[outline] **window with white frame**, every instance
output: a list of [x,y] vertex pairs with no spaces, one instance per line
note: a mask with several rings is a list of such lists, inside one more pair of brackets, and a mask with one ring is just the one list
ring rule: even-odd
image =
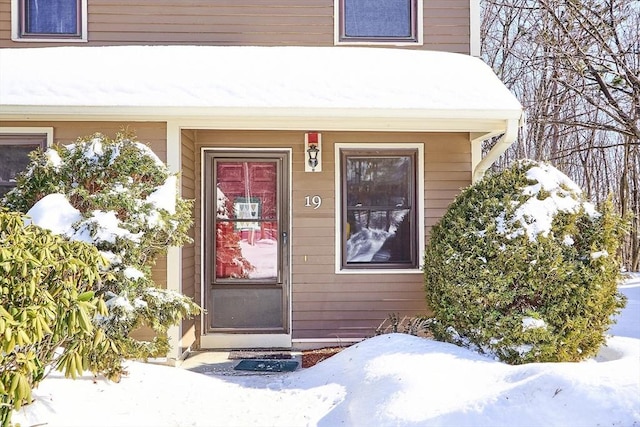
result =
[[336,0],[336,4],[338,16],[337,41],[344,43],[407,43],[411,44],[420,43],[421,14],[420,9],[423,0]]
[[417,149],[382,149],[374,150],[352,149],[340,149],[341,220],[341,269],[416,269],[418,265],[419,228],[417,194],[417,169],[418,153]]
[[14,40],[21,41],[87,41],[86,25],[87,21],[87,0],[13,0],[12,7],[12,35]]
[[38,134],[40,133],[28,134],[8,133],[6,134],[0,134],[0,199],[16,185],[16,175],[24,170],[30,162],[29,153],[40,148],[43,149],[47,146],[47,134]]

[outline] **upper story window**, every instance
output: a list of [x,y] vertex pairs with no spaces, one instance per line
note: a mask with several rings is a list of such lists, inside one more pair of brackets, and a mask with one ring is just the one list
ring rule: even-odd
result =
[[47,145],[48,135],[45,133],[35,133],[31,134],[23,133],[0,133],[0,199],[2,199],[6,193],[16,186],[15,178],[18,173],[23,171],[30,162],[29,155],[30,152],[39,148],[44,149]]
[[384,149],[378,150],[344,149],[340,151],[341,165],[341,260],[341,269],[417,269],[420,239],[418,230],[420,229],[418,214],[418,149]]
[[12,40],[17,41],[87,41],[87,0],[12,0]]
[[337,36],[337,43],[393,44],[414,44],[421,43],[421,18],[422,0],[336,0],[336,8],[338,15],[336,32]]

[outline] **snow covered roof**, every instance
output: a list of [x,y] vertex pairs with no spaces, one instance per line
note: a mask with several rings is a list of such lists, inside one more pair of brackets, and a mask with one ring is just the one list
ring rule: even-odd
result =
[[522,106],[484,62],[477,58],[460,54],[416,50],[350,47],[231,47],[209,46],[114,46],[110,47],[63,47],[0,49],[0,117],[14,117],[26,113],[111,111],[116,107],[133,113],[153,110],[156,114],[177,115],[209,115],[216,110],[251,111],[314,111],[366,115],[376,111],[376,116],[408,116],[507,119],[520,119]]

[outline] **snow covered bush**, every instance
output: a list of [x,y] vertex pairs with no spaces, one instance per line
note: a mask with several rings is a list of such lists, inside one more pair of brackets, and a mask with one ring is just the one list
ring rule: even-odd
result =
[[[59,363],[67,375],[75,376],[89,365],[81,356],[86,353],[80,346],[84,339],[93,344],[93,326],[90,319],[97,313],[107,315],[107,308],[102,298],[96,296],[94,290],[105,276],[100,269],[106,262],[94,246],[80,242],[71,242],[33,225],[25,226],[23,215],[0,210],[0,422],[2,426],[9,425],[12,411],[31,401],[31,390],[43,379],[47,367]],[[66,349],[61,353],[57,352],[60,346]]]
[[[87,355],[89,367],[93,372],[102,372],[113,378],[119,378],[122,357],[147,357],[167,354],[168,344],[165,331],[185,317],[199,313],[199,307],[190,299],[176,292],[158,288],[151,279],[151,269],[159,255],[165,253],[169,245],[179,246],[189,241],[187,232],[192,223],[191,204],[177,195],[177,179],[148,147],[125,133],[119,133],[113,140],[99,133],[82,138],[69,145],[52,147],[43,152],[32,154],[32,161],[26,170],[17,177],[17,187],[8,193],[3,201],[4,206],[12,210],[26,213],[33,223],[71,240],[89,243],[95,246],[109,262],[105,270],[112,275],[93,290],[106,301],[109,315],[92,318],[98,334],[105,334],[100,346]],[[151,327],[158,334],[153,342],[141,342],[130,337],[130,332],[143,325]]]
[[605,334],[612,322],[612,315],[625,306],[624,297],[617,292],[617,283],[621,278],[618,248],[625,229],[625,222],[613,212],[612,204],[605,204],[600,213],[586,200],[578,186],[551,165],[530,161],[520,161],[501,173],[488,176],[463,191],[451,205],[439,223],[433,227],[430,241],[425,253],[425,286],[428,302],[434,314],[433,332],[437,339],[463,345],[512,364],[549,361],[577,361],[594,355],[605,341]]

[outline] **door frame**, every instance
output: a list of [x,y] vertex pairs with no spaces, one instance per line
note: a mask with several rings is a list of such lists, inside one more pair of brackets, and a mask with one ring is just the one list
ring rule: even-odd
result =
[[292,293],[291,274],[291,267],[292,187],[292,148],[254,148],[212,147],[208,146],[200,148],[200,175],[201,179],[200,198],[201,202],[200,211],[201,232],[200,236],[201,288],[201,306],[206,309],[209,301],[209,275],[206,269],[207,263],[206,236],[208,228],[206,215],[207,207],[206,183],[208,166],[206,160],[209,154],[222,153],[233,153],[241,157],[246,153],[249,160],[264,152],[266,156],[280,154],[284,155],[281,177],[282,199],[282,215],[285,219],[281,229],[287,233],[288,242],[282,254],[282,261],[288,266],[283,273],[283,301],[284,333],[249,333],[239,332],[235,333],[210,331],[208,325],[208,317],[205,313],[201,317],[201,324],[200,347],[204,349],[261,348],[290,348],[292,344],[292,310],[291,297]]

